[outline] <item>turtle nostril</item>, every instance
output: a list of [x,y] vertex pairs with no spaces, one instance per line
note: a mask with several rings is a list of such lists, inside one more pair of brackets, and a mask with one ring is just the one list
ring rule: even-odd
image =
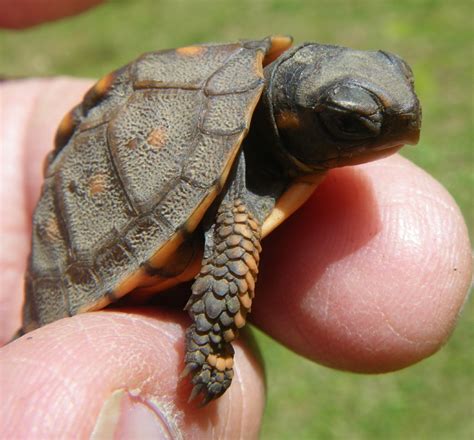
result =
[[404,134],[404,143],[412,145],[416,145],[418,142],[420,137],[421,119],[419,111],[414,113],[407,113],[402,115],[401,119],[402,125],[401,129]]

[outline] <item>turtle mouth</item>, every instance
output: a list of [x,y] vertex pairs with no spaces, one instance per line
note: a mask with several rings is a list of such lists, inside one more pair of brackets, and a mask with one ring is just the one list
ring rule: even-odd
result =
[[395,143],[397,144],[386,145],[376,148],[366,148],[362,151],[357,152],[351,151],[343,152],[337,156],[326,160],[321,164],[323,168],[329,169],[331,168],[355,165],[373,161],[387,157],[398,152],[405,144],[403,143]]
[[327,159],[321,163],[322,167],[327,169],[329,168],[360,164],[376,160],[389,156],[399,151],[405,145],[416,145],[420,137],[420,127],[419,118],[408,114],[403,123],[406,126],[401,135],[400,134],[391,140],[386,140],[379,144],[375,144],[345,149],[341,148],[333,157]]

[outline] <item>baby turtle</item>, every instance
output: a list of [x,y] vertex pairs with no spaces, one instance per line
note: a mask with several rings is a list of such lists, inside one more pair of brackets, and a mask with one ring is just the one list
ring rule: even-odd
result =
[[221,395],[230,385],[233,374],[233,341],[246,321],[254,296],[262,239],[304,203],[329,168],[356,164],[384,157],[398,150],[404,143],[415,144],[419,137],[421,114],[419,102],[414,92],[412,71],[403,60],[385,51],[367,52],[309,42],[293,48],[289,37],[272,36],[258,41],[193,46],[148,53],[103,78],[86,93],[82,102],[66,115],[58,128],[54,150],[48,155],[41,197],[34,213],[31,254],[27,271],[22,333],[59,319],[102,308],[128,294],[147,296],[196,277],[186,308],[193,322],[186,333],[185,375],[192,374],[193,397],[201,393],[204,404]]

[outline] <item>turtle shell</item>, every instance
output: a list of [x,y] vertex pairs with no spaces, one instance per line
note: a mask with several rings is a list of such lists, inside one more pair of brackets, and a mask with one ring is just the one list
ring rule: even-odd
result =
[[144,54],[133,62],[103,78],[87,92],[82,103],[65,116],[58,130],[55,148],[48,157],[42,194],[34,214],[32,248],[26,280],[26,301],[24,309],[24,330],[29,330],[67,316],[101,308],[137,288],[156,291],[193,276],[198,267],[193,233],[208,209],[225,184],[263,89],[263,66],[274,59],[292,43],[288,38],[272,38],[221,45],[200,45]]

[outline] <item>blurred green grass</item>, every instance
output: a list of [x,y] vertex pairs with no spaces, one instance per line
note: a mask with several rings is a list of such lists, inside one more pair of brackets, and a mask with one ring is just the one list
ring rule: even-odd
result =
[[[474,229],[473,62],[473,25],[474,7],[471,0],[452,2],[437,0],[358,1],[326,0],[313,1],[263,0],[220,1],[202,0],[115,0],[77,17],[23,31],[0,31],[0,74],[8,76],[63,75],[99,77],[146,51],[210,41],[225,41],[283,33],[294,35],[297,42],[314,41],[347,45],[363,49],[383,48],[402,55],[413,67],[418,92],[423,105],[423,133],[420,146],[403,151],[405,155],[435,176],[451,193],[462,209],[472,236]],[[465,307],[459,325],[447,346],[433,357],[409,369],[393,374],[377,376],[362,376],[333,371],[313,364],[293,354],[256,330],[256,335],[267,363],[268,401],[262,433],[262,439],[376,439],[463,439],[474,438],[473,370],[474,309],[472,302]]]

